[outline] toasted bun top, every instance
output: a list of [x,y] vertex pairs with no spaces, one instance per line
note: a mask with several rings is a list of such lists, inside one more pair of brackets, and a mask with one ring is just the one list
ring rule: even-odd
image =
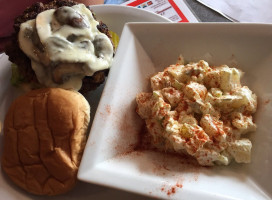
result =
[[82,154],[86,141],[86,133],[90,118],[90,108],[88,103],[84,97],[78,92],[54,88],[47,88],[45,89],[33,90],[15,100],[9,109],[4,124],[4,146],[2,160],[2,168],[12,180],[19,186],[31,193],[42,195],[54,195],[64,193],[73,187],[76,181],[76,177]]

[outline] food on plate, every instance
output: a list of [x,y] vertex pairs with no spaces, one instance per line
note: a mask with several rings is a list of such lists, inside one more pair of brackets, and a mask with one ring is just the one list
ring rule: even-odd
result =
[[253,121],[252,114],[256,112],[257,104],[257,96],[246,86],[241,86],[240,79],[244,72],[235,68],[231,68],[226,65],[215,67],[211,67],[206,61],[202,60],[185,65],[182,56],[176,64],[171,65],[164,70],[151,77],[151,83],[152,93],[141,92],[136,96],[137,107],[136,111],[145,122],[150,140],[150,145],[160,150],[170,152],[184,153],[195,157],[200,165],[207,166],[211,166],[215,164],[228,165],[233,158],[237,163],[249,163],[251,160],[251,152],[252,144],[250,140],[244,137],[245,134],[256,130],[256,125]]
[[86,141],[86,135],[90,118],[90,107],[87,101],[79,92],[57,88],[42,88],[44,89],[33,90],[16,99],[12,104],[7,113],[4,124],[4,145],[1,163],[4,171],[14,183],[31,193],[41,195],[55,195],[67,192],[75,185],[77,173]]
[[13,43],[6,48],[6,53],[9,57],[9,60],[15,64],[13,71],[18,71],[13,79],[14,84],[26,84],[32,88],[47,87],[58,87],[66,89],[71,89],[80,90],[84,92],[92,90],[103,83],[113,60],[114,48],[111,39],[111,35],[106,25],[102,22],[98,22],[88,6],[67,0],[52,0],[48,4],[36,3],[26,9],[22,15],[15,19],[14,27],[15,31]]

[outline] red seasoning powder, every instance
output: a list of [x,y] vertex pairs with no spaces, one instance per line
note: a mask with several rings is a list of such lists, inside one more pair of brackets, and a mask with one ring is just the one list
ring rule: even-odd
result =
[[268,99],[264,101],[265,106],[266,105],[270,103],[270,99]]
[[[127,106],[123,105],[112,105],[106,104],[103,110],[100,114],[104,121],[108,120],[111,125],[113,130],[115,130],[115,134],[111,136],[106,139],[110,144],[110,146],[113,146],[116,153],[119,154],[128,154],[134,151],[136,146],[138,146],[139,138],[138,140],[139,134],[139,130],[141,126],[139,128],[139,125],[138,127],[139,121],[141,125],[143,123],[136,114],[134,116],[133,114],[135,111],[136,104]],[[137,124],[137,120],[138,118],[138,122]]]
[[111,114],[111,106],[110,105],[106,105],[106,109],[105,109],[107,113],[107,114]]
[[170,190],[167,191],[167,195],[169,196],[176,193],[176,187],[174,186],[172,186]]
[[172,195],[176,194],[177,190],[182,188],[183,186],[181,183],[177,182],[176,184],[172,185],[166,185],[164,184],[160,189],[160,191],[164,193],[168,196],[172,196]]

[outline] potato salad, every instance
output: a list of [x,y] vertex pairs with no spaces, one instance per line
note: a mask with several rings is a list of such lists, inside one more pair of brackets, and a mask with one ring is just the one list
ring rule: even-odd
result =
[[150,144],[154,147],[167,152],[176,152],[182,154],[188,154],[196,158],[199,164],[203,166],[211,166],[215,164],[222,165],[228,165],[233,159],[238,163],[249,163],[251,160],[251,152],[252,144],[250,140],[245,138],[245,134],[256,130],[256,125],[253,121],[252,114],[256,112],[257,104],[257,96],[246,86],[242,86],[240,80],[243,72],[238,69],[229,67],[226,65],[215,67],[211,67],[206,61],[202,60],[185,65],[181,56],[176,64],[171,65],[164,70],[151,77],[151,87],[153,92],[149,93],[139,93],[136,98],[137,106],[136,111],[145,122],[149,135],[151,139]]

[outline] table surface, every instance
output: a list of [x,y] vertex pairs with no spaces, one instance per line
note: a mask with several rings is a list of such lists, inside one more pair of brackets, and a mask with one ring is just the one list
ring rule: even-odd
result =
[[207,7],[195,0],[186,0],[184,1],[188,3],[187,4],[191,9],[191,10],[199,20],[201,22],[232,22],[218,13]]

